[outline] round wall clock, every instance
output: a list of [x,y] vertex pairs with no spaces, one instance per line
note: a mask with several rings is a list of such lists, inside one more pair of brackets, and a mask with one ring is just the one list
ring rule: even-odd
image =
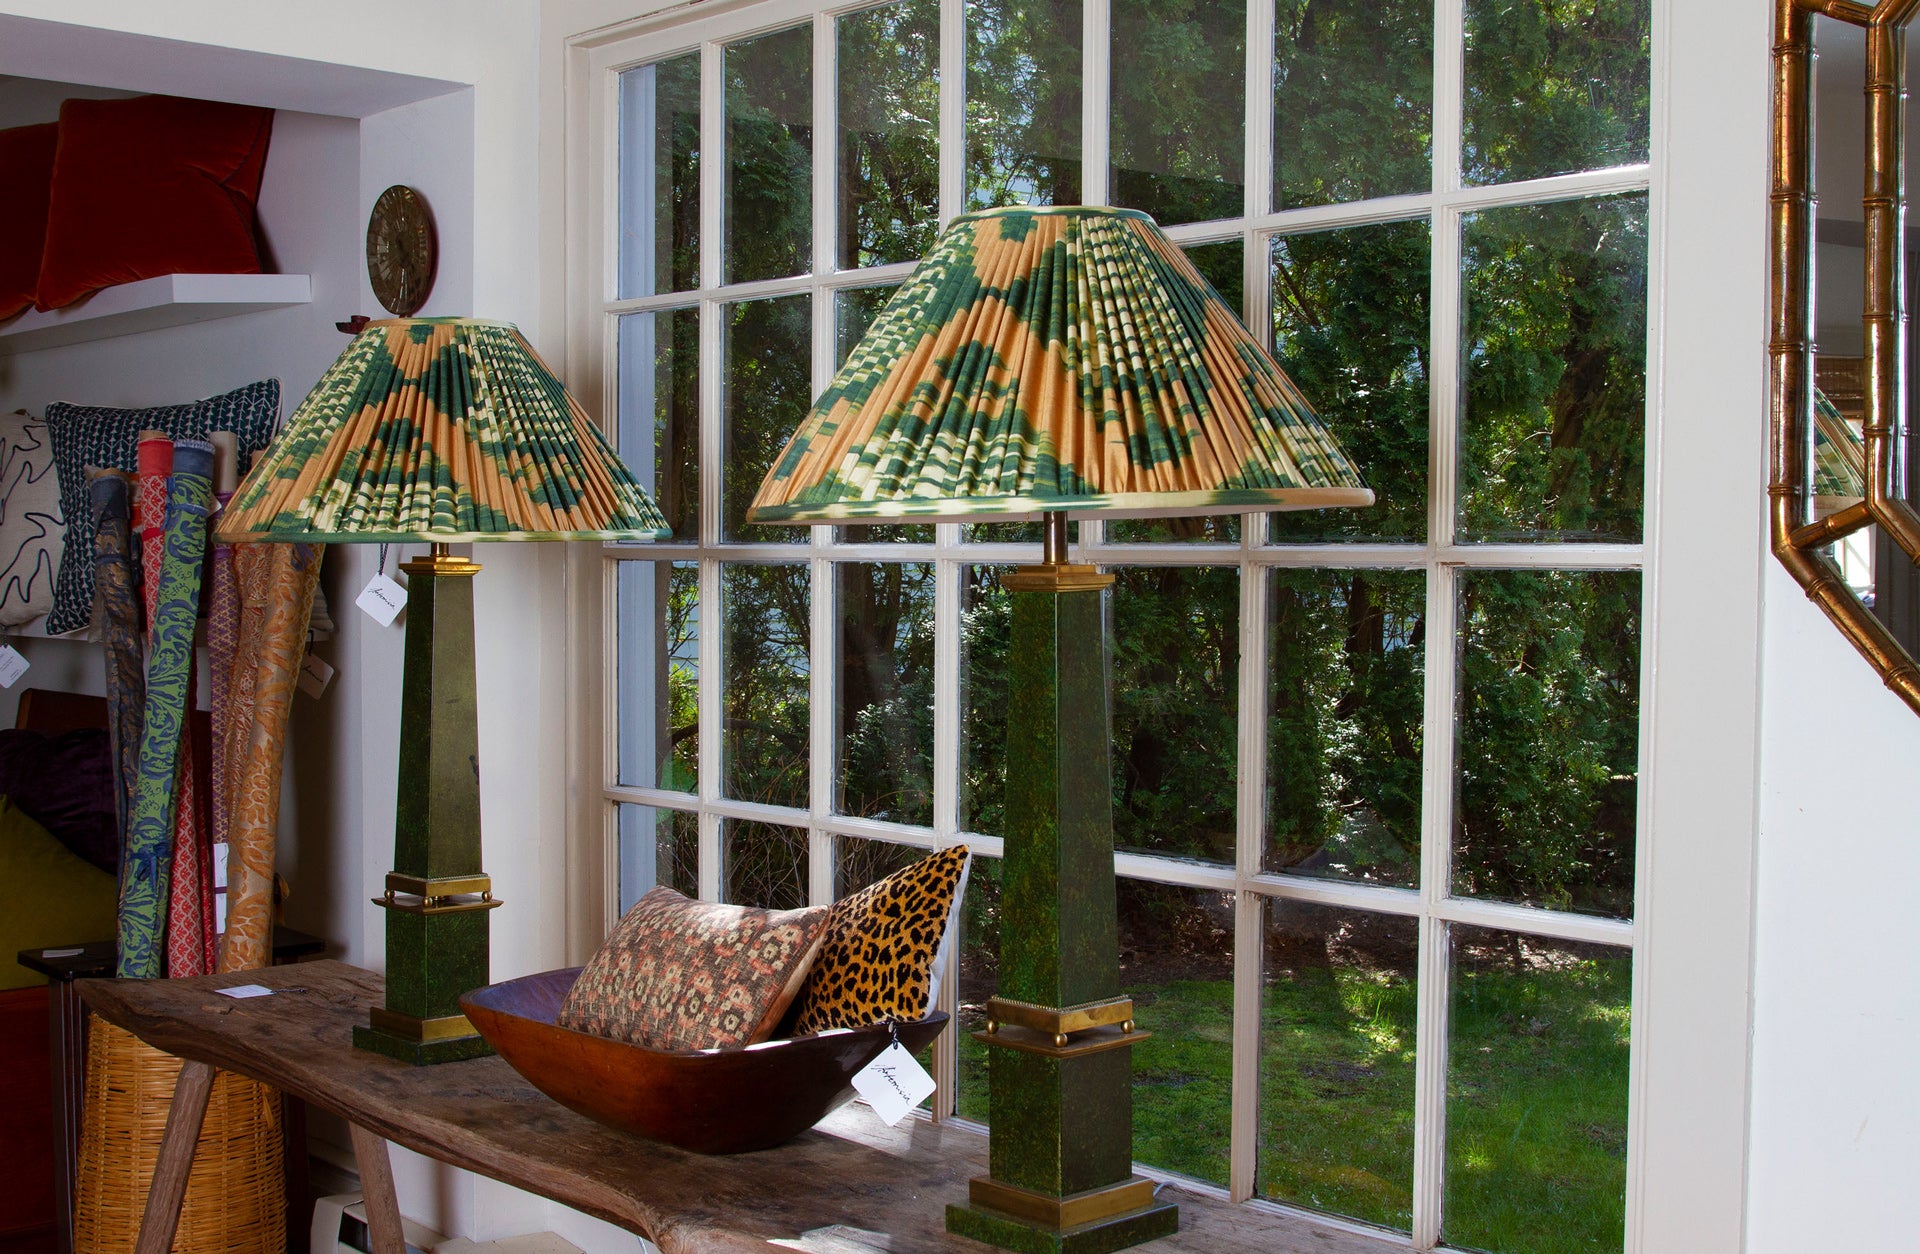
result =
[[380,194],[370,214],[366,238],[366,260],[372,290],[383,307],[396,316],[409,317],[423,306],[433,286],[438,261],[433,217],[424,199],[413,188],[394,184]]

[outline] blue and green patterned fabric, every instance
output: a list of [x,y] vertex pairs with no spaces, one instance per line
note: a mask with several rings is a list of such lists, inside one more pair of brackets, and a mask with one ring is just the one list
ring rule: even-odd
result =
[[145,716],[120,891],[117,975],[123,978],[160,978],[166,974],[165,938],[179,753],[187,729],[195,635],[212,493],[213,445],[203,441],[180,441],[176,443],[166,516],[164,549],[145,677]]
[[280,414],[280,381],[269,378],[212,398],[183,404],[142,409],[121,409],[55,402],[46,407],[45,418],[59,481],[62,512],[67,524],[63,556],[54,592],[54,605],[44,625],[51,635],[78,630],[89,624],[93,599],[93,532],[85,467],[94,466],[134,471],[138,433],[145,428],[162,431],[175,440],[204,440],[215,430],[230,430],[238,437],[241,463],[270,442]]
[[144,676],[139,602],[133,579],[130,533],[130,482],[122,471],[88,467],[96,573],[93,618],[100,625],[104,654],[109,737],[113,763],[115,806],[122,867],[127,863],[125,846],[137,775],[140,734],[144,710]]

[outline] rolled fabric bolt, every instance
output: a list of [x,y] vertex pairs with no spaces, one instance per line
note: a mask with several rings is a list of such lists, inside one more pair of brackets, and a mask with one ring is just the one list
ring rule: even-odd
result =
[[181,441],[175,451],[162,557],[147,573],[156,588],[145,682],[145,716],[139,756],[139,775],[130,822],[128,857],[122,880],[117,974],[123,978],[157,978],[165,973],[167,956],[162,945],[174,870],[183,860],[169,860],[178,795],[180,751],[185,740],[201,566],[211,495],[212,448],[203,442]]
[[100,631],[105,658],[105,684],[118,846],[123,867],[137,769],[144,700],[144,671],[138,593],[134,585],[130,535],[131,477],[122,470],[87,466],[86,470],[94,531],[95,595],[93,621]]

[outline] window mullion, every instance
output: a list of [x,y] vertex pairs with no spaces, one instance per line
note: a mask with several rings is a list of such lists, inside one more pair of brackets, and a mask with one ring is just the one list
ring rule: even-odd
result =
[[[959,830],[959,787],[961,746],[960,703],[962,564],[954,550],[960,528],[958,524],[936,524],[937,556],[935,563],[935,645],[933,751],[933,825],[936,849],[955,844]],[[933,1111],[937,1120],[957,1109],[959,1047],[957,1022],[961,943],[948,945],[937,1009],[956,1017],[955,1030],[941,1033],[934,1047],[934,1076],[939,1088]]]
[[1101,206],[1109,203],[1111,94],[1110,51],[1110,0],[1083,0],[1081,184],[1083,203]]
[[938,151],[939,155],[939,212],[942,226],[966,209],[965,108],[966,56],[964,0],[942,0],[940,26]]
[[[1268,661],[1267,598],[1268,575],[1265,568],[1246,561],[1241,565],[1236,820],[1236,881],[1234,935],[1229,1183],[1232,1200],[1243,1201],[1255,1194],[1257,1177],[1264,897],[1245,887],[1262,871],[1265,827],[1266,757],[1266,706]],[[1248,525],[1261,516],[1250,515]]]
[[1415,1126],[1412,1233],[1416,1249],[1430,1249],[1440,1240],[1445,1136],[1446,1073],[1450,968],[1446,924],[1433,913],[1446,896],[1449,880],[1454,749],[1453,712],[1455,706],[1457,637],[1456,610],[1457,567],[1436,562],[1428,568],[1421,846],[1421,886],[1422,916],[1419,924],[1415,1077]]

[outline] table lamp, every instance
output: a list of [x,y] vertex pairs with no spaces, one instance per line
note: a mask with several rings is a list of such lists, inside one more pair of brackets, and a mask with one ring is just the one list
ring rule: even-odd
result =
[[386,909],[386,1000],[355,1033],[355,1045],[416,1064],[452,1061],[489,1052],[457,1006],[458,995],[489,982],[488,912],[500,904],[482,867],[472,581],[481,566],[448,550],[450,544],[483,541],[652,539],[670,534],[663,517],[599,431],[512,325],[465,318],[413,318],[369,323],[299,406],[230,502],[215,533],[222,542],[432,543],[431,554],[400,565],[408,575],[394,868],[377,903]]
[[1131,1171],[1131,1045],[1145,1038],[1120,987],[1113,855],[1108,675],[1103,596],[1112,576],[1068,561],[1067,515],[1144,518],[1372,504],[1373,495],[1302,396],[1172,241],[1145,214],[1106,207],[995,208],[956,219],[873,324],[766,476],[747,518],[756,523],[823,523],[909,517],[1044,519],[1043,562],[1003,577],[1012,601],[1000,987],[988,1004],[990,1173],[970,1181],[968,1202],[947,1207],[948,1230],[1008,1249],[1107,1252],[1175,1231],[1177,1208],[1155,1201],[1152,1182]]

